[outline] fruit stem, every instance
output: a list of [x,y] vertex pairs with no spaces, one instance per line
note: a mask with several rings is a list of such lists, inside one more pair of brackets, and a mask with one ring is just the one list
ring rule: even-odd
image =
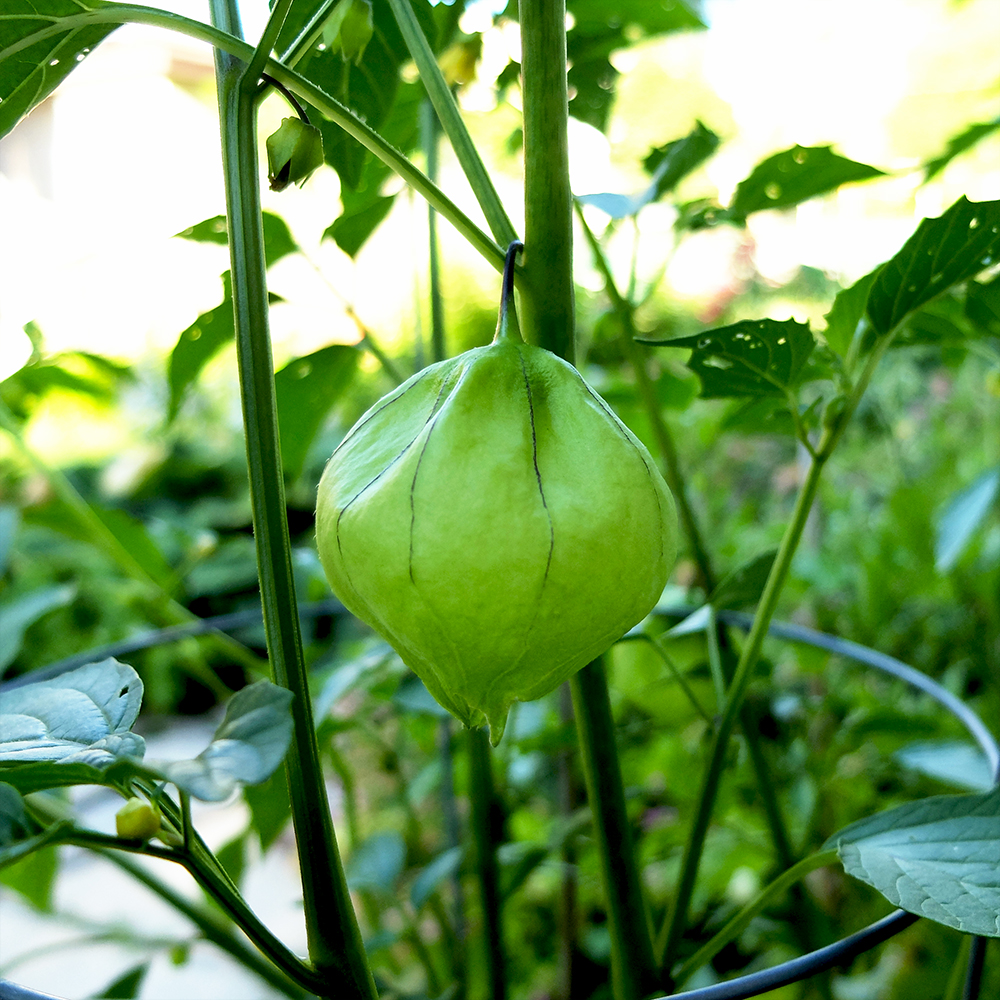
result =
[[515,259],[524,247],[523,243],[517,240],[512,240],[507,249],[504,264],[501,298],[499,310],[497,327],[493,343],[497,343],[503,339],[509,339],[523,344],[523,338],[521,334],[517,318],[514,296]]

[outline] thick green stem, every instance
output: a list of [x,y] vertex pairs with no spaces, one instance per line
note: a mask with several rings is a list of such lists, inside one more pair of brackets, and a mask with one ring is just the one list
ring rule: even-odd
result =
[[568,166],[568,106],[566,50],[566,13],[564,0],[532,0],[519,5],[522,47],[523,113],[525,179],[525,244],[521,312],[525,338],[570,361],[574,362],[574,290],[572,270],[572,202]]
[[607,903],[607,914],[612,953],[612,980],[615,1000],[635,1000],[656,989],[657,984],[650,933],[627,813],[606,677],[601,660],[595,660],[572,677],[570,682],[581,755]]
[[[298,619],[277,426],[259,188],[256,124],[257,79],[246,76],[244,63],[217,49],[216,57],[237,347],[254,526],[265,629],[274,681],[292,691],[293,743],[286,760],[303,891],[310,955],[323,985],[322,995],[372,1000],[376,994],[340,860],[318,752]],[[233,0],[212,0],[213,21],[233,37],[239,34],[238,16]]]
[[505,959],[502,932],[502,903],[499,886],[499,870],[496,851],[497,841],[495,826],[495,796],[490,755],[489,737],[485,728],[469,731],[471,818],[475,869],[480,891],[482,913],[488,1000],[504,1000],[507,993]]

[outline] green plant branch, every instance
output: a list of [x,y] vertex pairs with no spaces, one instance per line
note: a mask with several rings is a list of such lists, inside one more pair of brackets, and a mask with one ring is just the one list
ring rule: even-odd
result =
[[261,76],[291,6],[293,0],[276,0],[270,12],[267,22],[252,56],[244,71],[240,87],[244,93],[253,93],[257,91]]
[[297,1000],[304,997],[304,991],[261,956],[259,952],[247,947],[215,913],[189,901],[141,865],[137,864],[119,852],[100,848],[94,851],[131,875],[192,922],[204,938],[229,954],[238,961],[284,994]]
[[[439,211],[497,271],[502,271],[505,251],[485,233],[409,160],[341,103],[314,84],[279,61],[272,58],[266,62],[266,72],[279,81],[298,97],[310,103],[368,149]],[[86,25],[136,23],[169,29],[206,42],[219,50],[244,62],[250,62],[255,48],[233,34],[217,27],[164,10],[129,4],[109,4],[105,6],[58,18],[42,15],[16,15],[20,21],[35,19],[51,24],[0,51],[0,62],[42,40]]]
[[488,225],[498,244],[505,247],[519,237],[501,202],[498,194],[461,117],[457,104],[408,0],[388,0],[401,34],[413,59],[432,105],[481,208]]
[[606,677],[602,660],[598,659],[587,665],[570,679],[573,707],[579,738],[581,759],[591,810],[607,906],[607,919],[612,951],[612,983],[615,1000],[636,1000],[657,988],[657,984],[648,917],[643,898],[630,824],[628,818]]
[[680,986],[697,970],[708,963],[729,943],[738,937],[769,902],[794,885],[811,872],[836,862],[838,854],[834,849],[813,854],[794,865],[766,887],[746,906],[727,923],[718,933],[683,964],[674,977],[675,985]]
[[[436,210],[428,204],[428,241],[429,287],[431,331],[431,361],[435,363],[444,360],[447,356],[445,335],[443,298],[441,290],[440,259]],[[438,153],[440,124],[431,104],[426,98],[422,103],[420,120],[422,141],[425,153],[427,174],[431,181],[436,183],[438,178]]]
[[746,693],[759,660],[765,638],[815,497],[823,470],[861,398],[878,363],[893,338],[891,332],[876,345],[837,422],[824,429],[805,480],[797,497],[791,520],[786,529],[759,602],[757,611],[728,690],[725,710],[714,735],[711,751],[697,799],[697,809],[685,847],[677,889],[670,911],[657,939],[658,966],[667,971],[675,959],[677,948],[684,930],[699,863],[724,767],[729,738],[740,715]]
[[592,252],[595,264],[604,279],[606,293],[622,327],[621,343],[627,360],[634,372],[637,388],[646,410],[661,459],[666,480],[676,501],[680,521],[695,563],[699,584],[707,595],[714,589],[716,581],[705,545],[687,494],[687,490],[673,436],[663,416],[655,388],[645,367],[644,358],[635,341],[633,310],[617,288],[606,256],[597,238],[585,220],[581,206],[578,201],[575,206],[584,235]]
[[[248,79],[244,65],[236,56],[216,49],[216,73],[219,98],[237,348],[254,527],[265,630],[274,681],[292,692],[293,743],[286,761],[303,892],[309,952],[322,986],[319,995],[372,1000],[376,995],[338,851],[317,745],[298,618],[277,425],[259,185],[256,116],[256,78]],[[230,37],[240,32],[235,0],[211,0],[212,18]]]
[[524,338],[574,363],[575,357],[574,287],[572,269],[572,203],[568,167],[568,106],[566,44],[566,13],[564,0],[522,3],[519,7],[522,56],[525,199],[525,226],[521,315]]
[[327,19],[339,0],[324,0],[323,4],[317,9],[310,19],[280,58],[281,62],[292,68],[307,54],[318,41],[323,31]]
[[470,730],[468,735],[471,820],[475,872],[479,886],[482,911],[484,952],[487,983],[486,997],[490,1000],[506,1000],[507,986],[502,927],[502,902],[499,885],[499,871],[493,823],[495,796],[488,735],[485,728]]

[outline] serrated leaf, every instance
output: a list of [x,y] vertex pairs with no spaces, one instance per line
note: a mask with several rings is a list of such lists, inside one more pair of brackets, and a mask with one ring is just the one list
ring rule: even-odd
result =
[[738,567],[723,578],[709,597],[709,603],[718,610],[727,609],[735,609],[757,603],[762,593],[778,550],[773,549],[759,555]]
[[936,779],[960,788],[975,792],[988,792],[993,786],[993,776],[990,772],[989,763],[980,748],[971,743],[959,741],[938,741],[913,743],[897,751],[893,756],[903,765]]
[[1000,938],[1000,788],[983,795],[934,797],[902,806],[852,824],[829,839],[824,848],[836,848],[847,873],[872,886],[896,906],[963,932]]
[[796,145],[789,149],[770,156],[757,165],[748,177],[738,185],[727,214],[735,221],[744,221],[748,215],[761,210],[791,207],[847,184],[885,175],[880,169],[839,156],[828,146],[805,147]]
[[227,798],[240,784],[256,784],[266,780],[282,762],[290,744],[292,733],[292,721],[289,707],[293,696],[290,692],[267,681],[258,681],[235,694],[228,703],[224,719],[209,746],[194,759],[174,762],[147,762],[146,767],[195,797],[207,801],[220,801]]
[[70,584],[40,588],[17,598],[0,602],[0,676],[19,653],[23,643],[25,631],[49,611],[65,605],[71,601],[76,593],[76,587]]
[[945,150],[938,156],[926,162],[923,166],[925,183],[941,172],[953,159],[972,147],[982,139],[1000,130],[1000,117],[989,122],[973,124],[948,140]]
[[453,847],[442,852],[423,868],[412,884],[410,894],[411,903],[415,910],[419,910],[437,889],[445,879],[454,875],[461,867],[463,852],[461,847]]
[[[285,256],[297,252],[301,249],[295,240],[286,222],[279,216],[265,210],[262,214],[266,267],[270,267]],[[228,245],[228,229],[226,217],[219,215],[192,226],[175,235],[176,237],[198,242],[205,242],[223,245]]]
[[353,891],[364,889],[382,891],[388,893],[392,892],[405,864],[406,846],[402,837],[398,832],[390,831],[370,836],[353,850],[344,868],[349,888]]
[[[143,690],[141,679],[130,666],[109,658],[71,671],[54,678],[0,691],[0,764],[12,765],[27,762],[58,762],[68,765],[77,763],[102,769],[122,757],[140,760],[144,752],[144,740],[130,730],[139,712]],[[13,783],[13,776],[5,776],[5,780]]]
[[286,476],[293,480],[301,473],[311,444],[330,411],[340,400],[343,393],[350,384],[357,368],[358,352],[353,346],[336,344],[328,346],[308,355],[293,359],[274,376],[282,461]]
[[831,349],[842,357],[846,355],[865,312],[870,291],[881,267],[880,266],[859,279],[852,285],[838,293],[829,312],[825,316],[828,325],[822,334]]
[[782,396],[796,383],[815,345],[815,341],[808,325],[791,320],[781,321],[767,319],[742,322],[695,335],[664,340],[640,337],[639,342],[675,347],[690,347],[693,353],[687,364],[702,379],[702,398]]
[[45,99],[66,76],[109,34],[117,28],[117,24],[72,25],[59,31],[60,20],[105,5],[89,0],[4,0],[3,17],[0,21],[0,137],[8,133],[24,115]]
[[946,572],[954,566],[965,550],[976,529],[981,525],[1000,494],[1000,467],[995,467],[984,472],[969,486],[955,494],[948,503],[935,525],[935,568],[940,572]]
[[956,284],[973,277],[994,262],[1000,253],[1000,201],[973,203],[963,196],[940,217],[924,219],[915,232],[898,253],[880,269],[868,297],[867,310],[876,334],[888,334],[910,313]]

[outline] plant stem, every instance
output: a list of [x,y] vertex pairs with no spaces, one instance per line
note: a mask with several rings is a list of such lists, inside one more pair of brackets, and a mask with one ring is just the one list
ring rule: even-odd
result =
[[223,950],[281,992],[292,998],[303,998],[304,992],[257,952],[247,947],[215,913],[192,903],[154,875],[143,866],[114,851],[99,848],[96,852],[146,886],[193,923],[205,938]]
[[[440,256],[438,239],[437,212],[432,205],[428,205],[428,239],[429,287],[431,330],[431,362],[435,363],[444,360],[446,355],[443,299],[441,291]],[[431,104],[426,99],[421,106],[421,124],[422,144],[425,150],[427,175],[432,182],[436,183],[438,178],[438,153],[440,125]]]
[[[415,15],[409,0],[388,0],[401,34],[417,68],[430,101],[482,210],[493,236],[502,247],[519,237],[504,209],[494,185],[465,126],[451,90],[444,78],[434,55]],[[434,175],[428,170],[432,180]]]
[[636,1000],[654,990],[657,985],[650,933],[627,813],[607,683],[602,660],[598,659],[587,665],[569,680],[583,766],[607,904],[607,917],[612,949],[612,981],[615,1000]]
[[485,728],[469,730],[470,770],[469,774],[475,869],[480,890],[482,913],[488,1000],[505,1000],[507,991],[505,961],[502,933],[502,903],[499,886],[499,871],[496,853],[497,844],[494,826],[495,796],[490,755],[489,738]]
[[574,336],[574,291],[572,269],[572,202],[568,166],[568,111],[565,0],[533,0],[519,5],[522,57],[525,194],[525,249],[523,259],[523,294],[521,316],[526,339],[573,363],[575,355]]
[[663,416],[655,388],[645,366],[645,360],[635,341],[635,330],[632,306],[620,293],[614,281],[608,260],[596,236],[586,222],[581,205],[576,203],[577,215],[597,266],[605,282],[605,290],[622,327],[622,347],[636,380],[636,385],[645,408],[662,462],[666,481],[676,501],[680,523],[688,542],[697,573],[699,585],[707,595],[713,590],[716,581],[694,512],[689,500],[673,436]]
[[729,738],[738,719],[772,619],[818,488],[822,472],[868,384],[876,366],[891,342],[891,333],[881,339],[869,356],[866,366],[854,387],[840,418],[834,426],[825,428],[796,501],[791,520],[786,529],[758,605],[758,609],[728,690],[725,710],[714,735],[711,751],[697,799],[697,809],[685,847],[677,889],[669,914],[657,939],[658,966],[668,973],[684,930],[699,863],[724,766]]
[[[319,757],[301,640],[292,567],[276,414],[259,188],[256,125],[257,77],[246,75],[242,62],[217,49],[216,57],[237,347],[255,535],[265,629],[274,681],[292,691],[293,743],[286,760],[310,954],[323,986],[322,995],[372,1000],[376,994],[340,860]],[[239,34],[239,20],[234,0],[211,0],[213,21],[234,36]]]
[[742,933],[754,917],[762,911],[765,905],[781,893],[795,884],[812,871],[837,861],[837,853],[834,849],[811,855],[790,868],[765,888],[745,907],[737,914],[709,941],[684,963],[674,979],[675,985],[681,985],[697,970],[708,963],[723,947]]
[[[503,265],[504,251],[402,154],[340,102],[281,62],[271,58],[266,62],[265,71],[298,96],[310,103],[373,153],[427,200],[500,272]],[[62,17],[24,15],[24,20],[37,19],[45,25],[37,31],[20,39],[0,52],[0,61],[41,41],[84,25],[138,23],[170,29],[207,42],[220,51],[248,63],[255,49],[231,32],[169,11],[139,5],[110,3],[105,6]]]

